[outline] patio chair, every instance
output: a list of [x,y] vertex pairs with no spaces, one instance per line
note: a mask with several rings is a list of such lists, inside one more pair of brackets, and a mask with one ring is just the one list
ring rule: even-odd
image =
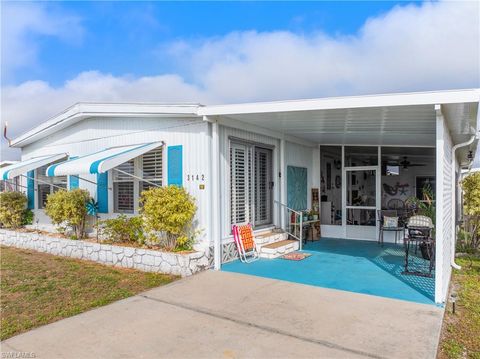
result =
[[379,232],[379,236],[378,241],[383,247],[384,239],[384,232],[395,232],[395,245],[397,242],[398,235],[399,233],[402,239],[402,234],[405,229],[402,219],[398,216],[398,212],[395,210],[378,210]]
[[[424,276],[431,276],[431,273],[435,265],[435,241],[431,236],[434,226],[431,218],[421,215],[415,215],[410,217],[407,223],[408,236],[404,238],[405,254],[405,267],[404,274],[412,274]],[[417,251],[418,245],[420,244],[421,253],[424,260],[429,261],[429,273],[427,274],[416,271],[412,272],[408,270],[410,246],[413,242],[415,245],[415,254]]]
[[232,230],[234,238],[235,243],[238,251],[240,260],[245,263],[250,263],[258,259],[259,257],[255,241],[251,224],[247,224],[245,225],[233,225]]

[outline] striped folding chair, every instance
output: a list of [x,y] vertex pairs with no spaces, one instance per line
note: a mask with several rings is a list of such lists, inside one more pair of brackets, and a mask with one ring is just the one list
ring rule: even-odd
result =
[[259,258],[258,253],[256,246],[252,228],[250,224],[244,225],[233,225],[232,229],[235,243],[238,251],[240,260],[245,263],[251,263]]

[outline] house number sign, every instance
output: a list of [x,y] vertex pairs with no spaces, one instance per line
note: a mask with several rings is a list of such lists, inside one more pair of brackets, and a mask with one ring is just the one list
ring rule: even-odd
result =
[[205,181],[205,175],[203,174],[188,174],[187,177],[187,181],[191,182],[196,181]]

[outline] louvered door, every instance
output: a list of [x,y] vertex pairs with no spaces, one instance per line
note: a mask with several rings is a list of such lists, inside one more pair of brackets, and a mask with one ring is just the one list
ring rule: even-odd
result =
[[271,204],[272,198],[272,190],[273,184],[271,176],[272,170],[271,172],[272,165],[271,163],[272,151],[269,149],[255,147],[254,176],[255,180],[254,193],[254,204],[255,224],[256,226],[268,224],[272,222],[272,217],[271,212],[272,208]]
[[266,225],[272,223],[272,151],[269,149],[253,146],[255,145],[232,141],[230,143],[230,178],[231,224],[239,224],[250,223],[256,226]]
[[251,223],[251,218],[251,154],[251,149],[248,145],[232,142],[230,149],[230,167],[231,189],[231,224]]

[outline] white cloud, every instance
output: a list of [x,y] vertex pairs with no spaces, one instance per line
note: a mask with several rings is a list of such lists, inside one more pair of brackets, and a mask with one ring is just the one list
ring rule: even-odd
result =
[[40,36],[52,36],[64,41],[72,42],[76,43],[81,40],[83,32],[79,18],[60,10],[55,6],[39,3],[7,2],[3,2],[1,12],[1,41],[2,63],[2,81],[10,80],[14,75],[14,71],[27,67],[37,66],[37,56],[39,51],[38,40]]
[[299,98],[388,92],[480,87],[480,37],[479,2],[427,2],[420,6],[414,5],[397,6],[386,14],[369,19],[355,36],[332,36],[322,33],[297,34],[285,31],[265,32],[233,32],[223,36],[192,41],[185,40],[161,46],[162,55],[167,56],[178,65],[178,73],[138,78],[129,76],[117,77],[93,71],[82,73],[58,88],[41,81],[31,81],[15,86],[4,87],[2,98],[2,117],[10,119],[12,131],[17,135],[78,101],[187,101],[213,103]]

